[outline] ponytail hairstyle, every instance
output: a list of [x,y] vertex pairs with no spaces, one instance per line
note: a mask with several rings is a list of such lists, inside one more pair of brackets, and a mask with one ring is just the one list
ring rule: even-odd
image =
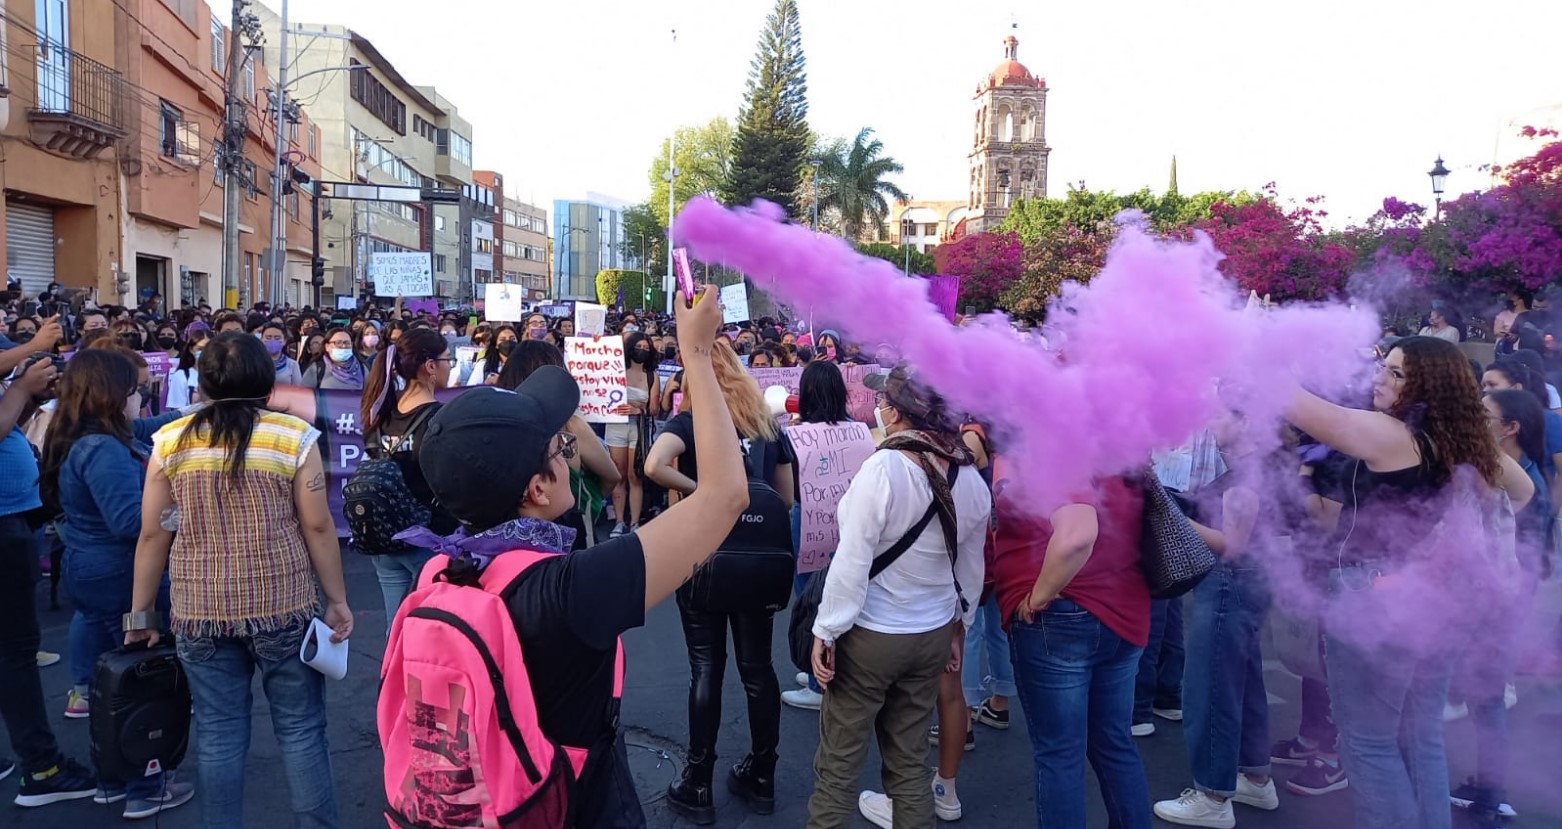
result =
[[377,354],[371,368],[365,375],[361,408],[361,420],[365,432],[377,427],[395,414],[399,395],[418,379],[423,366],[430,361],[442,358],[450,348],[442,335],[428,328],[416,328],[407,331]]

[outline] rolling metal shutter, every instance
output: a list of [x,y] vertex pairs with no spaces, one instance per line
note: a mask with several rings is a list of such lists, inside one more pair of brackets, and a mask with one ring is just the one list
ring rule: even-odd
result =
[[9,276],[19,277],[23,284],[23,297],[35,299],[55,278],[55,241],[54,214],[52,209],[8,200],[6,207],[6,259]]

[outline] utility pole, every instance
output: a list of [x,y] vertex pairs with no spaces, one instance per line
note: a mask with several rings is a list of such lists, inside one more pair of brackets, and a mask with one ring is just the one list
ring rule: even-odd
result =
[[246,119],[241,91],[241,75],[244,57],[241,34],[248,0],[232,0],[229,47],[225,97],[225,115],[223,141],[224,201],[222,258],[223,262],[223,307],[234,308],[240,307],[240,215],[244,143]]
[[275,82],[273,103],[276,126],[272,183],[271,260],[268,264],[268,301],[277,305],[285,294],[283,268],[286,258],[286,226],[283,203],[284,182],[288,179],[284,172],[284,152],[288,125],[291,119],[286,93],[289,58],[288,48],[289,28],[288,0],[281,0],[278,72]]
[[[666,273],[664,279],[664,297],[665,307],[664,314],[673,315],[674,289],[673,259],[672,252],[674,242],[672,230],[675,206],[674,190],[678,172],[675,166],[676,124],[669,140],[666,178],[668,185],[668,209],[666,263]],[[675,51],[677,39],[676,28],[672,32],[672,41]],[[692,301],[693,297],[687,298]]]

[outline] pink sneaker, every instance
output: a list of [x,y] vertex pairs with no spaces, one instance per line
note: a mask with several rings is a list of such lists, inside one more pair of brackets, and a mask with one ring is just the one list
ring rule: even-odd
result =
[[84,719],[90,717],[89,704],[87,698],[73,688],[68,695],[64,716],[71,719]]

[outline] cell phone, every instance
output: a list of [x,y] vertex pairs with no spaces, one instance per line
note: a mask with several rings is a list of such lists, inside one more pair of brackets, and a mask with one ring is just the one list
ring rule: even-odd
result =
[[25,318],[37,316],[39,304],[36,300],[30,300],[23,303],[21,312],[21,316]]
[[693,302],[697,295],[691,270],[688,261],[686,248],[675,248],[672,253],[677,281],[679,290],[689,302]]

